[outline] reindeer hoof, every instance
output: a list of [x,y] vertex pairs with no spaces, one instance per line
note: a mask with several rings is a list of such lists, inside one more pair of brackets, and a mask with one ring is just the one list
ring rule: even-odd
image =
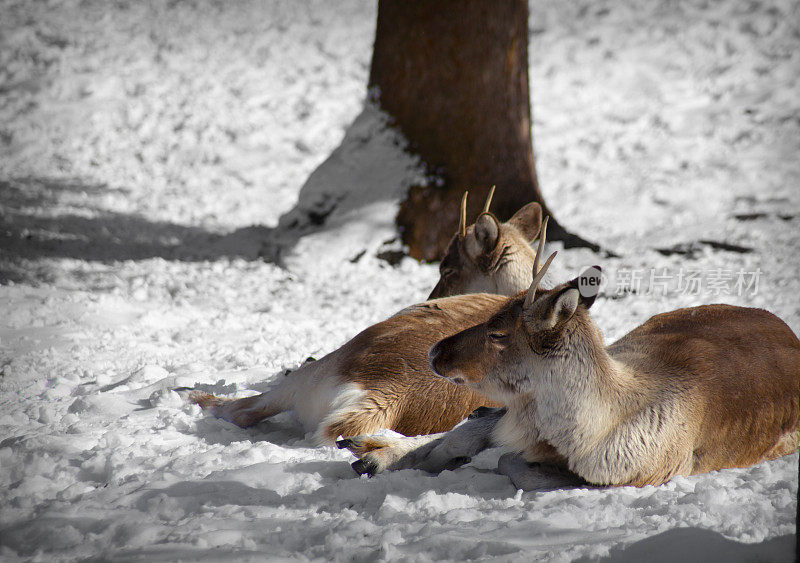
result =
[[341,439],[343,440],[336,441],[336,446],[340,449],[348,448],[354,444],[352,440],[350,439]]
[[373,461],[369,461],[362,459],[360,459],[351,464],[351,467],[360,475],[366,474],[370,477],[374,476],[377,472],[379,466]]
[[444,467],[444,470],[453,470],[458,468],[466,464],[471,462],[471,457],[466,456],[457,457],[452,459],[448,461]]
[[467,418],[470,420],[477,418],[481,418],[495,413],[506,407],[496,408],[492,407],[480,406],[470,413]]

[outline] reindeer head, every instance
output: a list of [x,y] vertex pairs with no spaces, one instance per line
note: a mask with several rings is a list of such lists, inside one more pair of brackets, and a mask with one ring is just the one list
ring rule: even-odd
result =
[[450,243],[447,252],[440,264],[440,279],[430,295],[429,299],[461,294],[482,292],[511,295],[528,286],[531,278],[530,274],[534,256],[530,244],[536,237],[542,225],[542,208],[536,201],[525,205],[507,223],[501,223],[489,210],[494,187],[489,194],[483,210],[474,225],[466,226],[466,211],[467,193],[463,195],[459,228]]
[[465,384],[492,399],[508,403],[513,396],[533,391],[545,374],[558,374],[594,360],[593,346],[603,346],[601,333],[587,312],[595,300],[600,270],[597,266],[589,269],[577,278],[548,290],[539,289],[539,283],[556,254],[552,254],[540,270],[538,265],[545,238],[543,232],[533,269],[536,274],[528,290],[511,297],[503,308],[489,320],[438,342],[429,352],[429,363],[434,372],[456,383]]

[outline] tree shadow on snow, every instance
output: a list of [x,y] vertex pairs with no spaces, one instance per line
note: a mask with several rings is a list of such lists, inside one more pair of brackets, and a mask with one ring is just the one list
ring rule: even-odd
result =
[[295,422],[279,415],[268,420],[263,421],[249,428],[243,429],[229,422],[206,415],[200,415],[205,417],[197,421],[194,429],[188,433],[198,437],[205,443],[215,445],[229,445],[233,443],[248,440],[252,442],[265,442],[284,445],[292,441],[301,441],[305,438],[305,434],[301,426]]
[[[322,506],[328,512],[334,513],[348,509],[364,514],[376,514],[381,508],[388,495],[410,502],[417,501],[423,492],[430,490],[439,494],[456,493],[492,500],[506,499],[515,492],[505,477],[489,471],[473,470],[447,471],[437,476],[414,470],[407,470],[385,473],[369,479],[357,475],[347,461],[319,460],[294,463],[280,462],[264,462],[239,468],[223,469],[197,481],[182,481],[163,488],[146,490],[136,502],[136,508],[144,512],[153,512],[165,497],[173,498],[183,510],[190,513],[201,512],[203,506],[219,506],[234,505],[243,507],[254,506],[278,507],[283,506],[307,507]],[[303,475],[315,474],[320,486],[316,488],[280,494],[262,483],[304,483]],[[246,484],[247,475],[253,475],[258,482]]]
[[[297,204],[280,217],[278,227],[251,226],[224,233],[215,233],[200,227],[150,220],[139,214],[124,214],[102,209],[96,202],[113,189],[105,185],[66,178],[14,178],[0,181],[0,282],[46,277],[46,272],[37,272],[30,262],[43,258],[67,258],[108,263],[117,261],[161,258],[166,260],[194,262],[229,257],[266,261],[284,266],[283,259],[304,236],[329,230],[348,230],[362,219],[373,223],[377,218],[376,211],[360,212],[367,206],[379,206],[400,196],[413,159],[407,156],[377,110],[367,106],[349,127],[341,144],[308,178],[300,191]],[[375,224],[341,239],[356,240],[356,248],[341,248],[344,258],[358,260],[361,245],[374,244]],[[395,232],[394,217],[378,219],[384,230]],[[325,257],[344,246],[338,243],[320,251]]]
[[178,500],[182,509],[188,512],[200,512],[204,506],[212,506],[216,507],[229,505],[250,506],[280,506],[283,498],[276,492],[269,489],[252,487],[238,481],[185,481],[176,483],[162,489],[153,489],[145,492],[136,502],[136,507],[143,512],[150,512],[157,509],[158,504],[163,501],[164,496]]
[[[223,256],[257,259],[270,230],[262,227],[249,227],[226,234],[213,233],[202,228],[161,221],[153,221],[136,214],[123,214],[101,209],[92,205],[67,204],[63,201],[78,201],[87,195],[87,201],[95,200],[110,189],[106,186],[71,180],[39,178],[25,178],[0,182],[0,199],[2,206],[0,217],[0,247],[2,254],[0,265],[0,282],[21,277],[24,262],[44,258],[67,258],[108,263],[116,261],[161,258],[166,260],[195,261],[213,260]],[[66,212],[54,212],[58,208],[73,209]]]

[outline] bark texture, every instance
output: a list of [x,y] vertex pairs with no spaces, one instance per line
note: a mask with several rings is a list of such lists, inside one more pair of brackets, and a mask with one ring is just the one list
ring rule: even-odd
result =
[[440,186],[412,187],[397,220],[412,257],[431,261],[440,258],[457,227],[460,201],[464,190],[469,190],[468,219],[474,221],[491,186],[497,185],[491,211],[504,221],[526,203],[537,200],[549,214],[539,190],[532,149],[530,100],[528,80],[528,5],[526,0],[506,0],[499,2],[484,0],[465,0],[417,1],[379,0],[376,36],[369,83],[377,89],[378,101],[383,110],[391,115],[410,143],[411,147],[443,181]]

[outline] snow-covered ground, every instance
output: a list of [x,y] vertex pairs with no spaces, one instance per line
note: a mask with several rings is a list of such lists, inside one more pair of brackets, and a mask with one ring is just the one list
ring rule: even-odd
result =
[[[436,268],[406,258],[393,267],[374,255],[390,237],[393,205],[417,170],[379,114],[363,105],[377,9],[374,2],[139,2],[3,0],[0,11],[0,558],[46,560],[442,559],[565,560],[611,556],[624,561],[686,559],[688,553],[716,560],[790,560],[794,549],[798,454],[757,466],[674,480],[660,487],[519,492],[494,469],[499,453],[486,451],[465,467],[436,477],[410,470],[361,479],[353,473],[347,451],[313,447],[287,413],[246,431],[204,416],[169,389],[184,384],[240,396],[264,389],[288,367],[331,351],[365,327],[426,296],[437,277]],[[535,2],[530,23],[534,139],[543,193],[563,224],[621,255],[610,259],[581,249],[560,252],[553,271],[563,278],[594,262],[602,265],[610,283],[592,311],[608,340],[616,339],[654,313],[688,305],[719,301],[768,308],[800,333],[800,95],[800,11],[796,0],[721,2]],[[274,228],[296,218],[301,227],[332,210],[331,197],[340,197],[325,227],[279,255],[283,268],[258,256],[276,257]],[[381,189],[361,208],[359,201],[372,185]]]

